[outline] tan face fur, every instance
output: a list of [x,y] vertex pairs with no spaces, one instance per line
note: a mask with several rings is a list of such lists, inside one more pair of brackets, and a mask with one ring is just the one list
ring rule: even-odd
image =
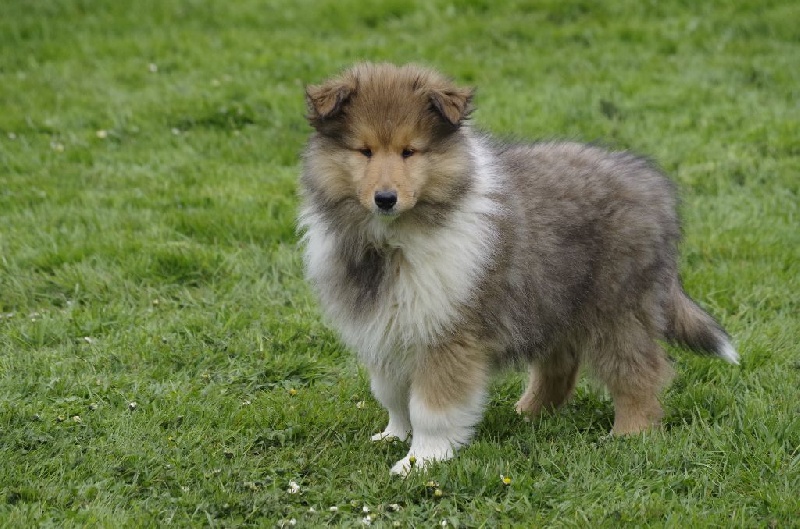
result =
[[353,150],[353,170],[351,174],[357,197],[361,204],[369,210],[379,212],[380,208],[376,205],[375,197],[382,193],[386,196],[396,195],[397,204],[391,209],[391,214],[398,214],[413,208],[425,182],[425,172],[421,170],[425,164],[421,159],[426,155],[422,149],[427,144],[412,130],[401,131],[389,138],[389,142],[384,142],[367,126],[363,130],[355,132],[354,144],[360,146]]
[[459,154],[446,142],[468,115],[472,90],[455,87],[451,82],[432,71],[414,66],[395,67],[388,65],[362,64],[321,85],[307,87],[308,119],[324,141],[328,165],[317,174],[324,175],[327,194],[332,197],[354,196],[362,206],[370,212],[394,216],[410,210],[421,200],[445,200],[448,192],[453,187],[452,176],[455,161],[450,159]]

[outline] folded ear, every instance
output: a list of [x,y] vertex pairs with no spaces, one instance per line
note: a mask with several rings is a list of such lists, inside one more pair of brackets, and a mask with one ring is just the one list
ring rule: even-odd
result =
[[433,89],[430,94],[430,98],[434,108],[443,118],[453,126],[457,127],[468,117],[472,110],[471,101],[474,93],[471,88],[450,87],[441,89]]
[[340,112],[343,106],[352,95],[355,89],[355,85],[343,79],[336,79],[327,82],[321,85],[309,85],[306,89],[306,100],[308,108],[307,118],[311,125],[316,127],[321,121],[334,116]]

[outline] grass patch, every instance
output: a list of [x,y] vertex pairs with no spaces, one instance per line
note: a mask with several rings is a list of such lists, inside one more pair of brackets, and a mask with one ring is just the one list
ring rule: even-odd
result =
[[[6,0],[0,20],[0,263],[0,522],[5,526],[182,526],[359,525],[368,513],[376,524],[475,526],[792,526],[800,516],[800,334],[798,294],[800,273],[798,105],[800,98],[800,9],[794,1],[711,2],[463,1],[138,2]],[[675,351],[677,379],[665,395],[665,430],[630,439],[607,439],[613,413],[609,399],[583,382],[566,410],[527,425],[511,410],[524,382],[518,373],[499,376],[475,442],[454,460],[406,480],[390,479],[387,468],[406,451],[402,443],[371,445],[367,438],[386,421],[363,373],[323,323],[303,279],[294,225],[299,154],[310,128],[304,122],[303,88],[360,59],[424,62],[478,87],[476,125],[509,137],[593,140],[651,155],[679,182],[685,231],[681,269],[687,289],[722,319],[744,355],[739,369]]]

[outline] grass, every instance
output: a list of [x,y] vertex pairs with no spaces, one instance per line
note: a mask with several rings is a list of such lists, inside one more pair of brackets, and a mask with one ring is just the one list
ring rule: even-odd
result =
[[[6,0],[0,10],[0,300],[0,526],[276,526],[361,525],[367,507],[375,525],[423,526],[643,526],[796,527],[800,516],[800,231],[797,226],[800,159],[800,7],[793,0],[721,2],[457,1],[216,1]],[[299,158],[309,128],[304,121],[303,88],[360,59],[425,62],[479,88],[475,121],[482,128],[518,138],[572,138],[636,150],[656,158],[681,186],[685,237],[681,268],[687,289],[723,321],[744,357],[740,368],[675,351],[677,378],[663,398],[667,411],[664,430],[629,439],[608,439],[613,410],[607,396],[583,382],[566,410],[527,425],[511,410],[524,382],[518,373],[499,376],[475,442],[452,461],[405,480],[389,478],[388,467],[407,450],[401,443],[370,445],[367,436],[384,425],[385,414],[370,396],[366,376],[323,323],[303,279],[294,222]]]

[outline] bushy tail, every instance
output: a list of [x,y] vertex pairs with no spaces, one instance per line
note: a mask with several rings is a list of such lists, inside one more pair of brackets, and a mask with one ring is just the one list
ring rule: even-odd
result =
[[739,356],[725,330],[706,312],[695,303],[683,290],[680,284],[676,281],[671,291],[668,312],[668,326],[666,338],[671,342],[684,346],[698,353],[716,356],[734,364],[739,364]]

